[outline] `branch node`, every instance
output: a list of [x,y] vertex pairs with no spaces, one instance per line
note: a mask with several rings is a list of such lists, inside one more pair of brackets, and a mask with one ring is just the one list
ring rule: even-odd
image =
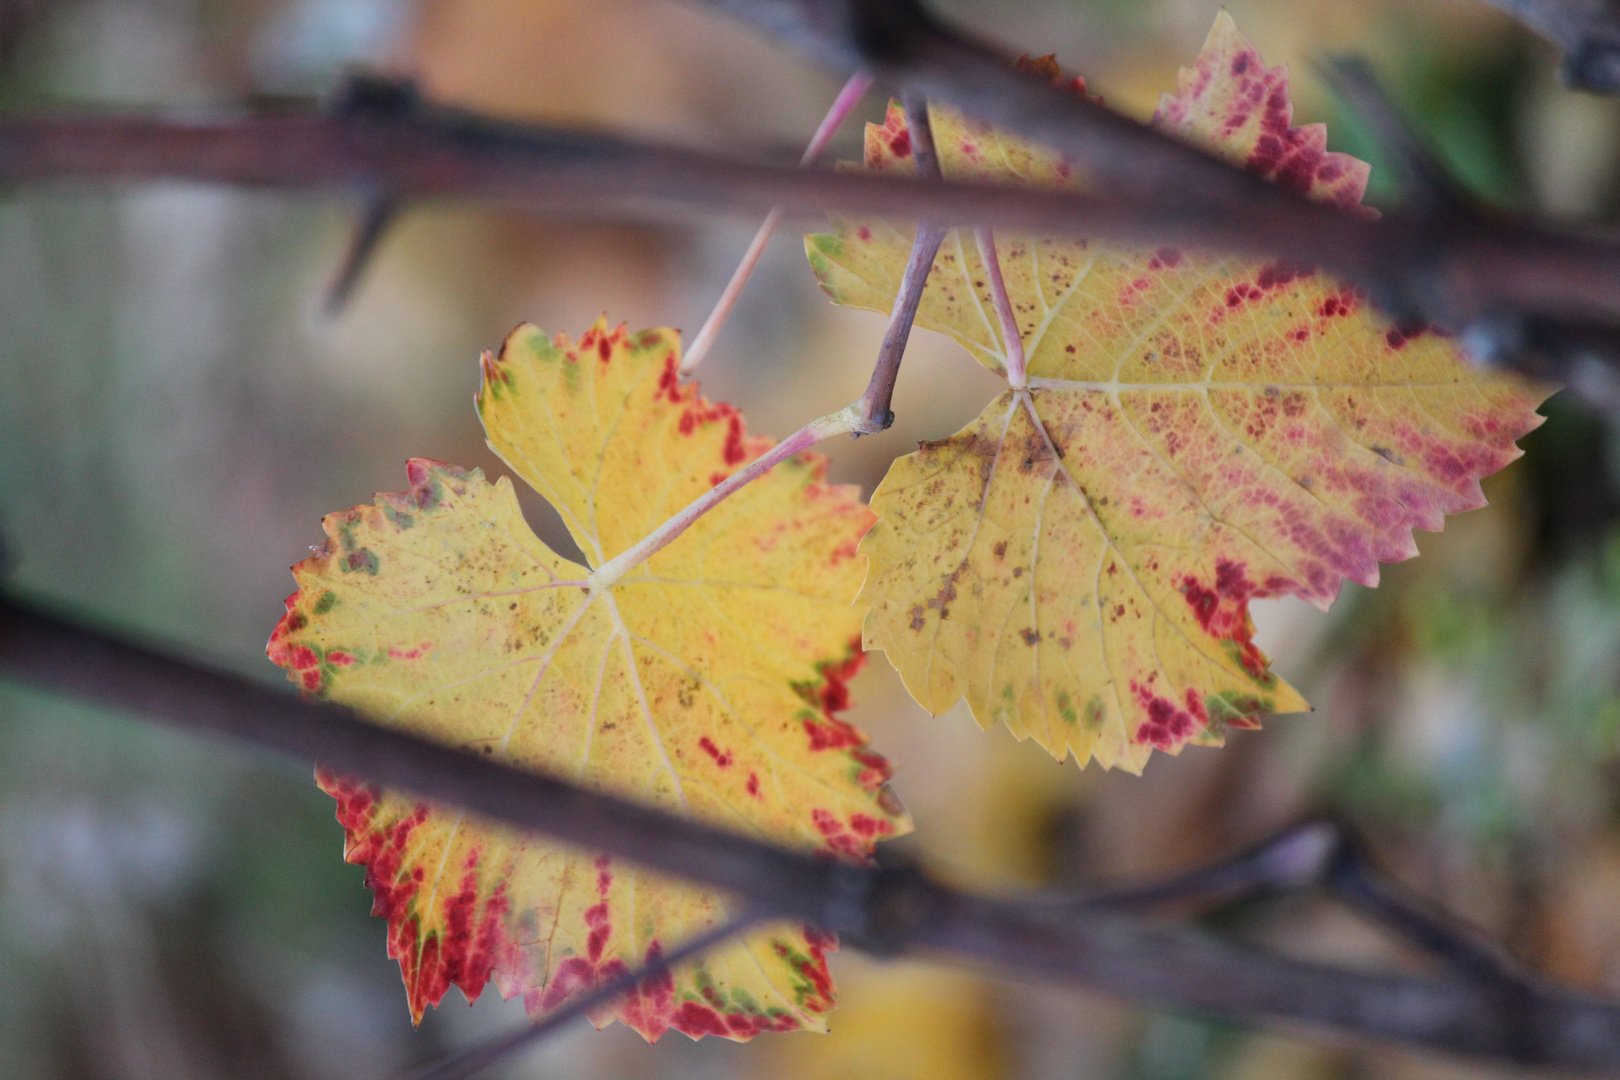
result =
[[891,409],[886,409],[879,415],[873,416],[864,413],[854,422],[851,433],[853,438],[858,438],[864,435],[878,434],[892,426],[896,415]]
[[423,101],[420,88],[414,79],[390,76],[375,72],[358,71],[350,74],[333,95],[327,108],[334,116],[347,119],[395,120],[411,117],[420,111]]
[[915,939],[917,928],[925,924],[936,908],[934,892],[927,878],[913,865],[887,856],[875,866],[837,865],[831,878],[830,896],[821,925],[853,946],[872,955],[893,956],[901,954]]

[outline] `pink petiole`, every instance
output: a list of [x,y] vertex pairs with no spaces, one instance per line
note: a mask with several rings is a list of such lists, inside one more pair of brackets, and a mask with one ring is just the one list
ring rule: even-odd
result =
[[1025,389],[1027,378],[1027,365],[1021,333],[1006,289],[992,230],[987,227],[975,228],[975,237],[980,258],[986,269],[994,306],[1000,322],[1005,351],[1007,377],[1012,390]]
[[[702,362],[745,287],[783,216],[781,209],[773,209],[761,225],[711,313],[685,352],[680,368],[681,377],[689,377]],[[812,138],[801,160],[801,166],[808,166],[817,160],[836,131],[872,85],[871,76],[858,72],[851,77],[837,97]]]

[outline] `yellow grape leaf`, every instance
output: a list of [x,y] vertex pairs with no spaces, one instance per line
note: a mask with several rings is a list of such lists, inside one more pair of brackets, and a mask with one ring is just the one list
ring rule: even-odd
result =
[[[964,696],[982,726],[998,720],[1055,754],[1139,771],[1155,748],[1175,752],[1188,742],[1220,744],[1228,727],[1256,727],[1258,715],[1308,707],[1252,643],[1248,600],[1294,594],[1327,608],[1346,579],[1375,586],[1380,564],[1416,555],[1412,528],[1441,529],[1444,515],[1484,505],[1478,481],[1518,456],[1515,440],[1536,426],[1546,389],[1473,370],[1445,335],[1385,323],[1357,291],[1309,269],[1196,252],[1121,248],[1071,238],[1003,235],[995,243],[1028,366],[1027,389],[1009,389],[963,430],[897,461],[871,500],[880,519],[861,545],[869,560],[865,646],[884,650],[917,700],[936,715]],[[1154,124],[1307,196],[1358,213],[1368,167],[1344,154],[1328,153],[1322,126],[1292,127],[1285,68],[1269,68],[1222,12],[1196,64],[1161,101]],[[888,311],[912,242],[912,229],[874,220],[834,219],[835,232],[806,238],[820,284],[839,303]],[[948,235],[933,266],[917,322],[951,335],[991,370],[1007,374],[1008,351],[973,236]],[[1014,183],[1079,185],[1059,155],[938,108],[930,111],[945,176]],[[865,164],[878,170],[912,169],[903,112],[892,106],[883,125],[868,127]]]
[[[844,858],[864,859],[875,841],[910,827],[885,785],[890,769],[836,713],[847,705],[846,681],[862,663],[855,596],[864,568],[855,546],[873,519],[854,489],[826,484],[823,458],[794,456],[718,505],[673,542],[611,584],[590,588],[587,575],[774,444],[748,435],[738,412],[677,383],[678,335],[661,329],[630,334],[600,322],[575,343],[526,326],[513,332],[498,359],[486,353],[478,407],[492,448],[560,512],[591,567],[555,555],[526,526],[511,483],[422,458],[409,463],[410,490],[325,518],[326,546],[294,569],[298,584],[268,651],[309,694],[355,707],[379,722],[701,820]],[[489,979],[539,1016],[582,989],[638,965],[728,917],[726,901],[693,887],[345,778],[322,774],[320,784],[337,798],[350,861],[365,864],[377,914],[388,917],[390,954],[399,959],[414,1019],[455,984],[473,999]],[[752,933],[593,1015],[599,1027],[618,1017],[651,1040],[667,1029],[745,1039],[762,1030],[822,1029],[834,997],[824,958],[833,942],[804,926],[775,926]]]

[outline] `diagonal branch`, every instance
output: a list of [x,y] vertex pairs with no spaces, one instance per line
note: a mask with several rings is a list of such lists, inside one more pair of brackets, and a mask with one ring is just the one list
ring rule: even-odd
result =
[[573,998],[534,1024],[447,1057],[418,1070],[411,1071],[403,1080],[467,1080],[547,1038],[578,1017],[688,960],[695,958],[747,929],[753,923],[753,916],[746,914],[698,935],[666,955],[655,957],[633,970],[624,972]]
[[599,850],[745,898],[760,917],[801,919],[839,933],[854,947],[885,953],[919,950],[987,964],[1009,975],[1102,990],[1146,1002],[1254,1023],[1302,1023],[1342,1037],[1389,1042],[1528,1065],[1620,1072],[1620,1005],[1527,980],[1510,984],[1453,975],[1436,978],[1371,973],[1287,959],[1184,928],[1159,926],[1107,909],[1068,919],[1037,902],[979,897],[951,889],[906,866],[856,866],[783,849],[364,723],[348,710],[299,701],[248,680],[133,645],[12,598],[0,596],[0,676],[193,731],[229,735],[301,760],[369,778],[590,849]]
[[1204,910],[1268,894],[1320,889],[1378,925],[1449,965],[1455,972],[1486,982],[1522,984],[1526,977],[1516,964],[1484,939],[1478,931],[1406,892],[1377,871],[1362,842],[1345,824],[1320,819],[1290,827],[1251,848],[1197,870],[1152,883],[1084,896],[1053,898],[1052,910],[1075,914],[1099,910],[1136,911],[1165,908]]

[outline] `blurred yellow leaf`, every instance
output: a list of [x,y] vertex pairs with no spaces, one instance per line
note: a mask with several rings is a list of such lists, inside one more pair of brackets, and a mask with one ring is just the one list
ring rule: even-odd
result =
[[828,1037],[812,1040],[791,1040],[772,1047],[763,1076],[810,1080],[992,1080],[1007,1073],[995,1020],[996,1004],[993,992],[978,976],[933,965],[865,962],[853,957],[841,964],[840,978],[851,990]]

